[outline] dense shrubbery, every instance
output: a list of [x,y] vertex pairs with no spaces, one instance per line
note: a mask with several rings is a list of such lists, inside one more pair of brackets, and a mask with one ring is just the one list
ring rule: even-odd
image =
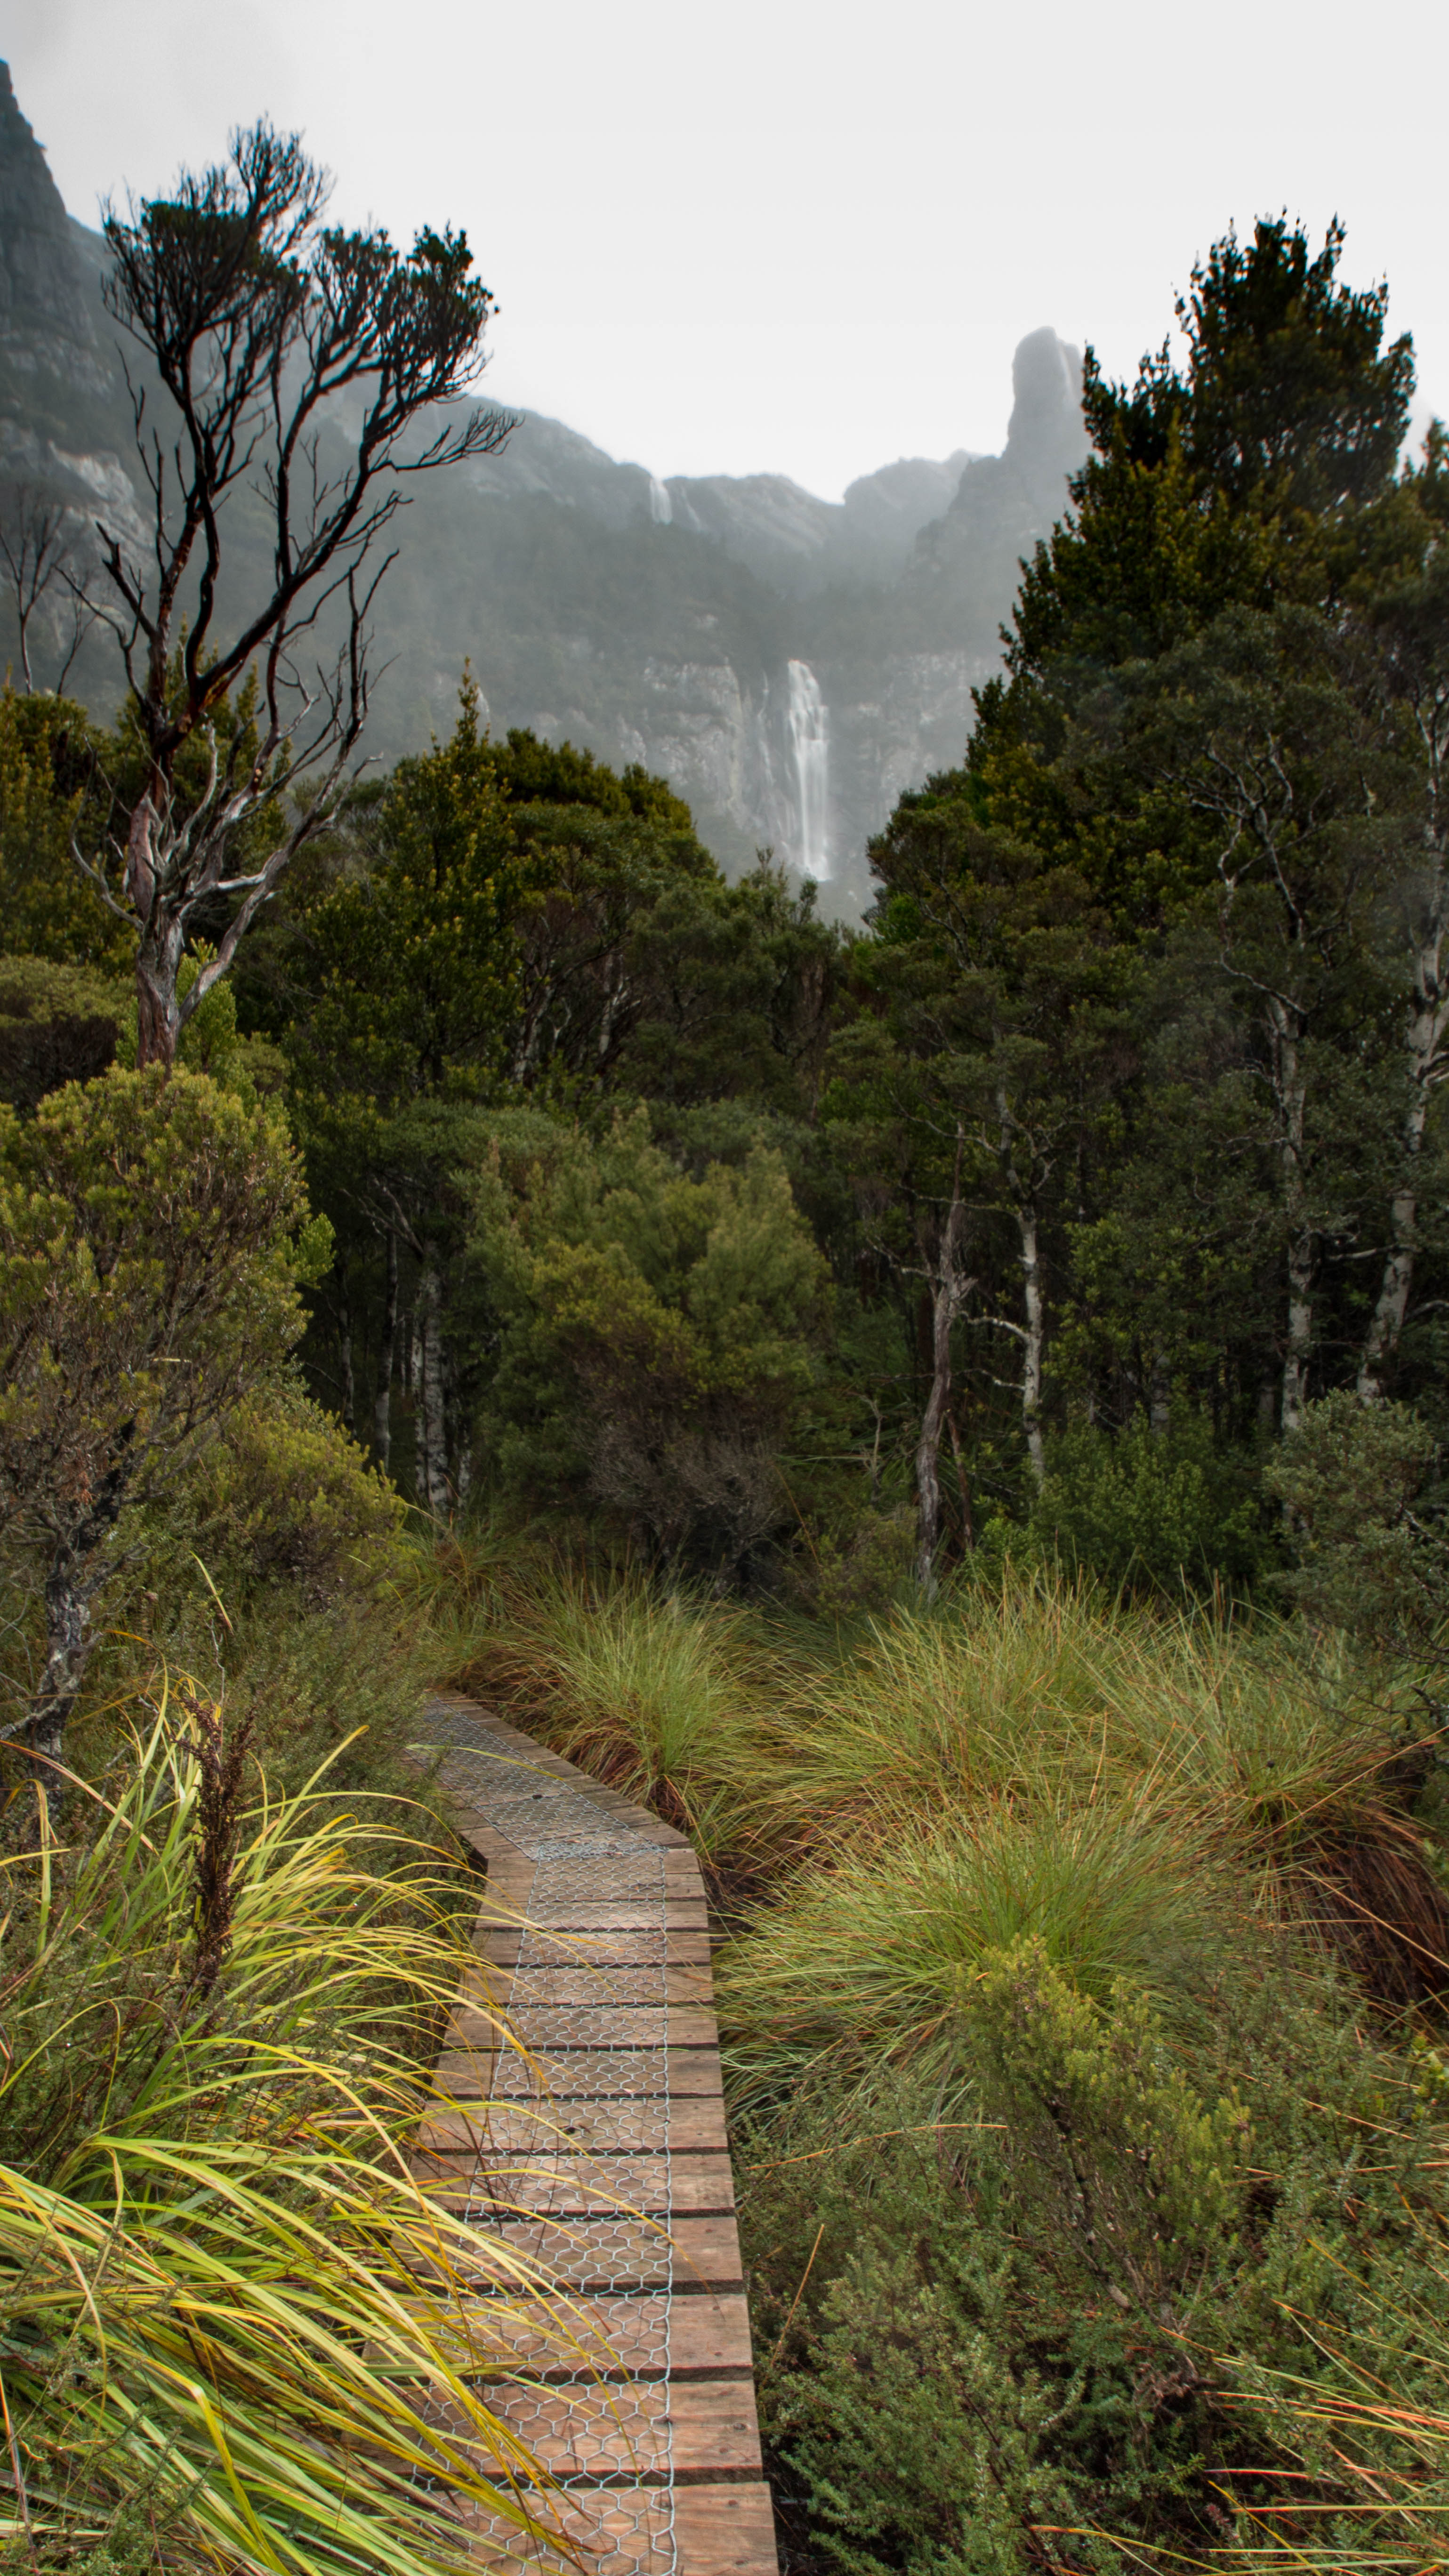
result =
[[811,1385],[827,1304],[824,1265],[794,1204],[783,1160],[757,1144],[739,1169],[710,1162],[696,1181],[651,1142],[643,1111],[599,1141],[533,1120],[516,1147],[508,1136],[478,1185],[479,1250],[502,1326],[498,1367],[489,1401],[500,1474],[508,1488],[543,1506],[589,1501],[644,1532],[665,1561],[736,1576],[744,1559],[790,1517],[778,1463]]

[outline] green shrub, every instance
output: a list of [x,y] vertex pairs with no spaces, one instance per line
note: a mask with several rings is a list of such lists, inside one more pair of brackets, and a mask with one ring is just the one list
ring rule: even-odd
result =
[[336,1421],[298,1387],[283,1385],[273,1396],[244,1399],[227,1414],[185,1481],[177,1505],[186,1539],[216,1581],[230,1609],[263,1584],[292,1584],[308,1607],[319,1608],[347,1593],[361,1603],[401,1578],[407,1561],[399,1536],[406,1508],[401,1498]]
[[24,1112],[34,1111],[42,1097],[71,1081],[86,1081],[103,1072],[114,1057],[128,1002],[127,987],[97,971],[36,957],[12,955],[0,956],[0,1098]]
[[813,1351],[828,1305],[827,1269],[794,1202],[783,1158],[760,1144],[740,1168],[713,1163],[695,1180],[650,1141],[647,1111],[617,1120],[602,1142],[536,1117],[501,1125],[493,1162],[477,1184],[477,1249],[503,1322],[500,1361],[490,1400],[494,1443],[506,1488],[531,1504],[593,1503],[662,1559],[728,1577],[791,1513],[777,1464],[814,1377]]
[[1435,1643],[1449,1614],[1449,1546],[1432,1480],[1438,1452],[1434,1436],[1410,1407],[1399,1403],[1362,1404],[1351,1390],[1338,1390],[1306,1407],[1299,1428],[1276,1450],[1265,1472],[1265,1485],[1287,1508],[1293,1565],[1277,1581],[1309,1617],[1395,1651],[1421,1651]]
[[[1118,1992],[1098,2007],[1049,1964],[1039,1942],[1025,1942],[982,1962],[979,2019],[981,2089],[973,2105],[946,2105],[917,2085],[898,2096],[896,2134],[878,2109],[864,2136],[829,2142],[830,2096],[784,2123],[779,2144],[815,2135],[828,2142],[807,2154],[824,2259],[814,2305],[777,2332],[794,2364],[766,2393],[766,2428],[810,2493],[813,2535],[828,2563],[860,2576],[901,2568],[993,2576],[1154,2564],[1133,2543],[1213,2537],[1207,2459],[1210,2388],[1191,2356],[1205,2289],[1208,2309],[1231,2262],[1245,2185],[1248,2127],[1235,2103],[1202,2101],[1171,2057],[1165,2033],[1140,1994]],[[784,2228],[793,2262],[807,2218],[789,2162],[766,2162],[761,2201],[746,2218],[752,2244]],[[755,2291],[760,2328],[769,2335],[788,2274],[771,2246]]]
[[1155,1999],[1179,2024],[1192,2021],[1200,1995],[1232,1955],[1222,1900],[1203,1844],[1150,1804],[1107,1799],[1076,1808],[1044,1796],[1036,1800],[989,1800],[844,1854],[831,1868],[805,1870],[786,1901],[759,1915],[721,1963],[716,1986],[722,2020],[740,2077],[767,2094],[826,2056],[867,2093],[887,2065],[927,2065],[945,2097],[976,2081],[989,1962],[1028,1940],[1087,1996],[1103,2002],[1122,1983]]
[[1029,1518],[1030,1543],[1037,1556],[1118,1585],[1159,1591],[1170,1596],[1212,1589],[1217,1582],[1248,1588],[1263,1568],[1264,1542],[1256,1469],[1250,1456],[1220,1449],[1205,1417],[1178,1409],[1167,1431],[1154,1431],[1140,1415],[1115,1436],[1087,1426],[1064,1434],[1050,1445],[1047,1477]]
[[1028,1943],[985,1963],[978,1990],[972,2090],[952,2103],[921,2067],[865,2098],[830,2069],[733,2131],[765,2428],[786,2494],[805,2492],[811,2550],[851,2576],[1181,2567],[1244,2576],[1250,2568],[1420,2571],[1435,2566],[1449,2489],[1449,2272],[1441,2251],[1448,2209],[1442,2104],[1370,2031],[1348,1997],[1277,1939],[1204,1995],[1204,2016],[1184,2043],[1137,1989],[1094,2002]]
[[275,1382],[306,1323],[298,1288],[328,1265],[332,1232],[324,1219],[309,1220],[300,1165],[279,1112],[250,1105],[200,1074],[113,1068],[99,1080],[50,1095],[29,1120],[0,1108],[0,1522],[12,1566],[39,1572],[45,1619],[45,1664],[32,1702],[31,1739],[45,1758],[59,1757],[65,1724],[85,1671],[94,1607],[139,1536],[140,1513],[163,1498],[243,1393]]

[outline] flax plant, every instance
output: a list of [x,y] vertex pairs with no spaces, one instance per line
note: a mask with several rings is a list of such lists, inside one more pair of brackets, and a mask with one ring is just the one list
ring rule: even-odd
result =
[[427,2070],[472,1961],[418,1811],[398,1813],[383,1874],[375,1820],[359,1866],[348,1821],[321,1778],[278,1798],[263,1779],[243,1809],[216,1715],[193,1693],[161,1685],[127,1753],[96,1785],[64,1774],[60,1828],[54,1787],[34,1830],[12,1809],[0,1991],[0,2378],[10,2471],[0,2470],[0,2533],[38,2564],[60,2563],[140,2510],[167,2567],[290,2576],[434,2576],[467,2563],[471,2527],[558,2542],[547,2480],[478,2388],[503,2365],[509,2320],[550,2288],[494,2234],[472,2230],[413,2174],[407,2143],[434,2099]]

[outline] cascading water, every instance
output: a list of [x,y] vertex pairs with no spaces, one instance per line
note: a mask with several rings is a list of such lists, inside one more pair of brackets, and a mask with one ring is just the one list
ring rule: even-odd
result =
[[830,876],[827,824],[828,751],[828,711],[810,665],[793,659],[788,662],[789,722],[797,775],[799,822],[798,856],[802,873],[821,883]]
[[674,516],[672,498],[665,483],[651,472],[649,477],[650,489],[650,512],[652,521],[657,525],[670,525]]

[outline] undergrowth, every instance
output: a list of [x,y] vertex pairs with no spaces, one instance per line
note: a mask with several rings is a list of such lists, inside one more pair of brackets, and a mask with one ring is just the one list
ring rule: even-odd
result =
[[428,2067],[471,1956],[426,1814],[416,1807],[370,1818],[364,1838],[326,1776],[280,1791],[203,1690],[160,1673],[113,1718],[113,1750],[97,1776],[18,1787],[7,1810],[0,2092],[0,2312],[12,2475],[0,2530],[32,2566],[118,2563],[322,2576],[329,2570],[441,2571],[468,2563],[467,2520],[497,2517],[523,2535],[554,2520],[528,2454],[477,2391],[504,2351],[513,2303],[549,2291],[494,2233],[475,2234],[411,2176],[406,2142],[432,2097]]

